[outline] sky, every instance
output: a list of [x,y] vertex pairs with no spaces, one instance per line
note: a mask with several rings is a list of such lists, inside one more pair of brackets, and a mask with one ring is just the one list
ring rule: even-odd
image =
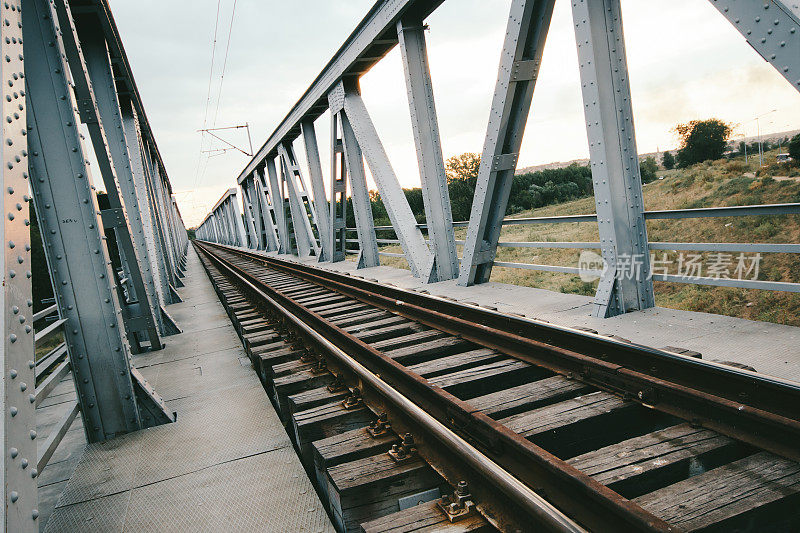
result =
[[[201,153],[224,145],[198,132],[200,128],[249,124],[254,150],[261,146],[372,5],[374,0],[293,0],[195,0],[191,3],[160,0],[111,0],[111,7],[186,226],[197,225],[226,190],[236,185],[236,178],[250,158],[236,151]],[[640,154],[677,147],[674,125],[692,120],[716,117],[736,125],[735,134],[756,135],[756,115],[763,133],[800,129],[800,94],[757,54],[709,2],[697,0],[621,0],[637,143]],[[429,60],[445,158],[465,152],[481,152],[511,0],[448,0],[426,20]],[[519,167],[588,157],[570,2],[562,0],[556,3],[519,160]],[[400,52],[396,48],[361,79],[362,96],[401,184],[406,187],[420,186]],[[330,157],[330,119],[327,113],[315,121],[326,183]],[[215,132],[249,152],[245,128]],[[218,23],[213,73],[210,69],[216,19]],[[301,138],[294,147],[305,170]]]

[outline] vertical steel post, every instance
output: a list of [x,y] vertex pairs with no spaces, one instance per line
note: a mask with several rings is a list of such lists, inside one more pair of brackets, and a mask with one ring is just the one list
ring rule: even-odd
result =
[[598,286],[594,309],[595,316],[605,317],[654,306],[653,286],[648,274],[650,269],[640,172],[635,136],[621,14],[619,0],[574,0],[573,5],[573,19],[578,50],[584,107],[590,151],[591,164],[601,249],[606,268]]
[[[31,237],[29,229],[28,156],[26,117],[25,67],[23,63],[23,36],[21,7],[18,1],[4,4],[1,8],[4,25],[0,26],[0,52],[5,60],[0,63],[0,79],[2,83],[2,167],[3,215],[0,224],[4,254],[1,273],[3,282],[0,292],[0,310],[3,327],[1,352],[3,378],[0,382],[0,395],[4,416],[1,434],[3,439],[2,476],[3,497],[2,530],[29,533],[38,532],[37,446],[35,396],[33,309],[31,278]],[[26,41],[28,36],[27,24],[36,25],[36,21],[29,20],[26,7]],[[30,62],[25,45],[25,63]]]
[[327,200],[321,165],[319,150],[313,120],[308,119],[301,122],[301,127],[312,190],[314,198],[313,204],[320,241],[319,261],[329,261],[328,244],[327,240],[330,233],[330,207]]
[[433,269],[434,257],[430,252],[412,211],[386,154],[383,146],[356,87],[344,87],[344,113],[347,123],[350,127],[368,165],[395,232],[402,247],[412,274],[426,281],[430,281]]
[[487,130],[459,275],[459,285],[468,285],[485,282],[489,280],[511,188],[525,126],[527,121],[545,42],[552,15],[554,0],[513,0],[511,8]]
[[256,169],[253,176],[253,180],[260,210],[260,219],[264,226],[264,249],[267,251],[277,251],[279,246],[273,203],[274,201],[267,192],[267,188],[265,184],[264,177],[265,168],[261,167]]
[[295,242],[300,256],[307,256],[313,253],[318,255],[318,247],[309,218],[309,214],[315,219],[313,207],[309,205],[307,194],[303,185],[302,174],[296,160],[292,146],[288,143],[281,143],[278,147],[278,152],[282,165],[282,172],[287,188]]
[[134,294],[141,304],[147,302],[160,331],[165,331],[161,320],[160,303],[145,237],[144,220],[137,193],[129,147],[138,140],[134,138],[127,139],[113,74],[104,36],[100,29],[99,22],[94,15],[84,15],[77,20],[78,32],[88,72],[96,100],[97,108],[107,136],[108,146],[127,215],[131,238],[136,251],[136,257],[125,257],[130,275],[136,278],[141,277],[144,294],[137,294],[137,284],[133,284]]
[[347,170],[342,139],[339,132],[339,114],[331,112],[331,197],[329,211],[330,227],[326,236],[330,262],[345,261],[347,245],[346,215],[347,207]]
[[249,242],[248,246],[252,249],[258,250],[263,249],[261,224],[256,207],[257,200],[253,194],[253,185],[252,176],[241,184],[240,188],[242,192],[242,197],[245,221],[247,221],[246,229],[248,229],[249,237]]
[[[86,124],[105,186],[110,209],[104,212],[102,218],[104,228],[114,230],[121,259],[126,263],[126,273],[130,278],[134,300],[124,301],[121,309],[124,323],[132,349],[138,352],[143,351],[138,334],[143,331],[150,344],[150,348],[156,350],[162,347],[157,324],[149,304],[136,247],[133,240],[125,202],[108,142],[108,137],[103,121],[106,114],[113,115],[112,105],[104,106],[99,100],[105,100],[112,104],[111,99],[98,99],[94,90],[86,59],[79,43],[76,27],[64,0],[60,0],[54,3],[58,18],[65,55],[72,77],[75,94],[78,99],[78,110],[81,121]],[[108,61],[108,56],[103,42],[103,53],[100,60]],[[107,120],[113,121],[110,115]],[[119,111],[117,106],[117,120]]]
[[[151,275],[158,298],[159,305],[164,306],[169,302],[168,280],[166,279],[166,272],[160,267],[164,263],[159,261],[154,228],[152,207],[149,198],[145,172],[145,163],[142,152],[142,143],[140,125],[131,101],[126,98],[121,101],[122,119],[125,136],[130,155],[133,188],[137,197],[142,228],[147,253],[143,258],[147,258],[151,271]],[[162,328],[162,334],[166,332]]]
[[419,18],[404,18],[396,23],[405,76],[424,204],[429,242],[435,257],[435,268],[430,281],[441,281],[456,278],[458,274],[458,260],[453,229],[452,214],[445,171],[426,46],[423,23]]
[[278,236],[278,254],[287,254],[292,253],[292,246],[289,238],[288,223],[286,215],[285,200],[283,192],[279,180],[273,156],[266,159],[266,168],[268,176],[268,185],[270,199],[272,200],[273,211],[275,216]]
[[[363,162],[363,156],[354,132],[344,110],[345,104],[345,89],[341,81],[328,96],[330,113],[336,116],[336,122],[341,130],[341,137],[346,173],[350,183],[351,197],[360,249],[358,260],[358,268],[374,267],[380,265],[373,218]],[[332,141],[337,138],[334,130]],[[341,216],[346,216],[344,211]]]

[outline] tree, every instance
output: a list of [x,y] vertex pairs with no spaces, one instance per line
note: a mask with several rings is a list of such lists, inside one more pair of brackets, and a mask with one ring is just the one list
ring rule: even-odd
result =
[[656,173],[658,166],[654,157],[650,156],[643,161],[640,161],[640,174],[642,183],[649,183],[657,179]]
[[672,170],[675,166],[675,159],[671,152],[665,151],[662,160],[662,166],[667,170]]
[[688,123],[676,125],[675,129],[681,140],[681,146],[677,154],[678,168],[685,168],[696,163],[721,158],[727,147],[727,142],[731,132],[731,125],[715,118],[704,120],[694,120]]
[[465,153],[460,155],[451,157],[445,162],[445,167],[452,212],[454,221],[464,221],[469,219],[475,189],[479,171],[481,158],[479,154],[473,153]]
[[788,152],[790,156],[796,164],[800,164],[800,134],[796,134],[789,142],[788,145]]

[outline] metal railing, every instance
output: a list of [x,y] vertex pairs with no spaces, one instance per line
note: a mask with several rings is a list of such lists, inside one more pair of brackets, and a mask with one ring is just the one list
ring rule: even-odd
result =
[[[60,382],[71,373],[71,367],[66,342],[62,341],[48,352],[35,360],[36,385],[35,390],[35,406],[38,407],[53,391]],[[37,469],[40,475],[46,466],[79,413],[79,404],[77,399],[67,403],[67,408],[60,419],[53,425],[43,445],[39,447],[40,452],[37,462]],[[33,314],[35,347],[40,347],[47,340],[59,333],[63,334],[63,327],[67,320],[59,316],[57,303]],[[40,330],[36,330],[36,322],[46,321],[51,323]]]
[[[773,204],[643,211],[645,220],[693,219],[702,218],[720,218],[737,216],[768,216],[800,214],[800,203]],[[648,242],[648,250],[749,253],[800,253],[800,244],[768,243],[677,242]],[[800,283],[772,281],[688,276],[651,273],[652,279],[657,281],[790,292],[800,292]],[[565,223],[597,222],[597,214],[570,215],[515,218],[504,218],[501,226]],[[499,248],[549,248],[572,249],[600,249],[600,242],[548,242],[506,241],[497,243]],[[577,275],[583,273],[600,275],[599,271],[588,271],[575,267],[501,261],[495,260],[492,265],[501,267],[562,273]],[[399,239],[376,238],[378,245],[400,245]],[[379,251],[380,256],[402,258],[405,254]],[[376,232],[393,231],[393,226],[375,226]],[[454,227],[467,227],[468,221],[453,222]],[[347,243],[359,244],[357,239],[347,239]],[[427,224],[419,223],[417,227],[426,230]],[[456,245],[463,245],[465,241],[455,240]],[[349,249],[348,253],[357,254],[358,250]],[[355,232],[357,228],[347,228],[347,232]]]

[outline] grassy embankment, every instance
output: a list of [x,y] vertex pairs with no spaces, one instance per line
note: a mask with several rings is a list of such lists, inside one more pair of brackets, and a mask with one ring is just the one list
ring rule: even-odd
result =
[[[758,158],[751,158],[747,164],[743,157],[730,160],[709,161],[681,170],[659,171],[659,180],[643,186],[646,210],[653,210],[800,202],[800,168],[787,169],[772,164],[758,171]],[[656,304],[663,307],[713,313],[771,322],[800,326],[800,294],[673,283],[655,282]],[[800,243],[800,215],[783,215],[648,221],[649,241],[686,242],[737,242]],[[574,275],[495,267],[492,272],[491,281],[541,288],[566,293],[593,295],[597,282],[585,283]],[[500,241],[573,241],[596,242],[598,238],[596,223],[562,223],[504,227]],[[580,250],[559,249],[500,248],[496,258],[501,261],[571,266],[577,266]],[[762,254],[758,279],[800,283],[800,257],[796,254]],[[594,198],[584,198],[517,214],[513,217],[529,217],[595,213]],[[404,259],[381,257],[382,264],[407,269]],[[673,262],[668,271],[677,274],[677,253],[666,252]],[[382,251],[401,252],[400,246],[383,246]],[[777,150],[765,153],[765,161],[774,161]],[[463,240],[465,231],[458,228],[455,238]],[[731,275],[735,267],[738,254],[732,254]],[[772,176],[792,178],[775,180]],[[664,252],[658,251],[658,260]],[[710,264],[705,256],[704,265]]]

